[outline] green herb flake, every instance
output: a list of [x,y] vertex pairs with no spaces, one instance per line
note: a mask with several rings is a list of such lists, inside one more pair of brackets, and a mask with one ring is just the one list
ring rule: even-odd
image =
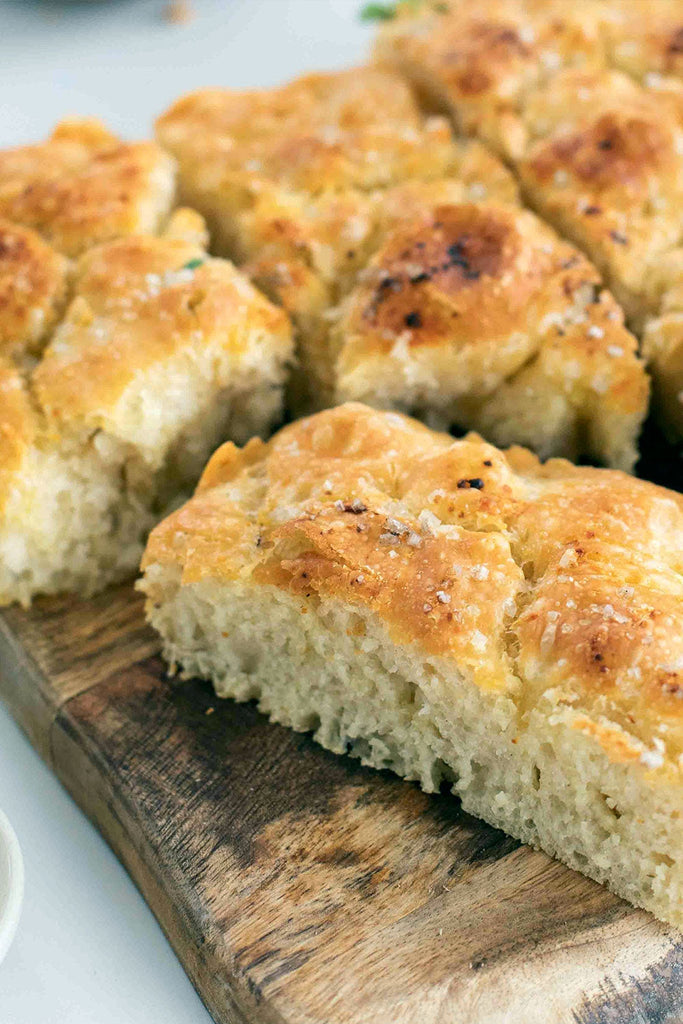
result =
[[205,261],[203,258],[194,258],[187,262],[181,269],[186,270],[194,270],[203,265]]
[[368,3],[361,9],[360,16],[361,20],[366,21],[386,21],[391,20],[397,15],[396,4],[382,3]]

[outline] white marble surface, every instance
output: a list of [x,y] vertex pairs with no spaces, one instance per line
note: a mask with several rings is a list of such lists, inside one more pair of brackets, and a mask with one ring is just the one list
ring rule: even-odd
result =
[[[127,138],[148,134],[152,118],[182,91],[205,85],[247,86],[276,83],[304,70],[349,65],[363,58],[369,33],[356,17],[362,0],[189,0],[195,17],[186,25],[171,25],[161,18],[165,0],[36,0],[0,0],[0,147],[41,138],[59,118],[69,114],[98,115]],[[24,912],[14,944],[0,968],[0,1024],[201,1024],[210,1020],[148,909],[112,853],[44,766],[0,704],[0,805],[13,823],[24,853],[26,876]]]

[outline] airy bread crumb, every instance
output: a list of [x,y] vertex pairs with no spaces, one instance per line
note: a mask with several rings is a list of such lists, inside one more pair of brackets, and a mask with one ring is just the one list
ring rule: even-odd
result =
[[502,453],[473,435],[459,442],[398,415],[349,404],[288,426],[266,445],[254,440],[241,451],[227,444],[211,460],[194,498],[153,530],[143,562],[147,617],[160,634],[171,669],[213,680],[218,696],[255,701],[274,722],[311,732],[323,746],[378,768],[389,768],[433,791],[448,783],[469,811],[567,863],[663,919],[683,927],[682,802],[683,738],[683,498],[618,472],[576,467],[557,459],[544,465],[523,449]]

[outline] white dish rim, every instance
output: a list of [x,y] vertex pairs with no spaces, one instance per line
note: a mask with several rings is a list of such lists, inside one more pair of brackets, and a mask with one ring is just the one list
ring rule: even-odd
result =
[[0,847],[6,853],[9,872],[7,897],[4,906],[0,905],[0,963],[2,962],[10,947],[15,935],[21,912],[24,890],[24,866],[21,851],[17,837],[6,815],[0,809]]

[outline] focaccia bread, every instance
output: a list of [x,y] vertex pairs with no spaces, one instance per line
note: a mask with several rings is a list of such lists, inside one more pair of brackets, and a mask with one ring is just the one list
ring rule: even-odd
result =
[[485,140],[510,162],[521,182],[524,199],[595,262],[643,343],[644,354],[652,369],[660,413],[673,436],[683,437],[683,86],[683,9],[667,0],[583,0],[569,5],[561,0],[461,0],[457,3],[402,3],[378,36],[376,58],[402,71],[419,88],[429,104],[449,111],[459,129]]
[[473,435],[457,442],[400,415],[348,404],[287,426],[267,444],[254,440],[241,450],[226,444],[211,459],[194,497],[152,531],[143,562],[147,617],[161,635],[170,667],[212,680],[219,696],[256,701],[273,721],[312,733],[323,746],[417,781],[429,792],[448,782],[469,811],[576,868],[663,919],[683,927],[683,704],[683,497],[615,471],[576,467],[562,460],[540,461],[522,448],[502,452]]
[[592,264],[519,206],[516,187],[509,172],[478,143],[453,139],[444,118],[422,118],[414,98],[399,76],[363,67],[350,72],[307,76],[278,89],[243,92],[204,90],[180,99],[158,122],[158,138],[179,160],[181,196],[206,214],[218,245],[244,265],[253,280],[292,314],[298,336],[300,367],[293,380],[290,403],[297,414],[351,399],[411,412],[440,427],[477,428],[498,444],[527,443],[542,455],[585,456],[624,469],[634,468],[637,436],[648,404],[648,382],[632,336]]
[[530,212],[498,203],[430,205],[383,237],[356,286],[342,302],[331,332],[336,401],[361,400],[376,406],[414,412],[434,426],[445,430],[455,424],[479,430],[492,442],[502,445],[525,442],[543,457],[588,455],[608,465],[631,470],[637,458],[636,441],[649,399],[648,381],[636,352],[637,340],[624,326],[622,312],[610,294],[602,289],[596,268]]
[[281,414],[283,384],[293,345],[287,316],[267,300],[228,261],[210,258],[205,251],[206,233],[201,216],[189,210],[177,210],[161,235],[136,234],[91,248],[72,265],[30,229],[0,220],[0,604],[18,600],[27,604],[35,594],[71,590],[89,594],[135,569],[149,528],[171,506],[190,493],[210,452],[228,437],[240,440],[268,431]]
[[173,159],[152,141],[130,143],[121,141],[96,120],[81,119],[61,122],[46,142],[0,150],[0,217],[35,229],[56,249],[69,256],[77,256],[92,245],[134,233],[156,232],[168,216],[175,194],[175,167]]

